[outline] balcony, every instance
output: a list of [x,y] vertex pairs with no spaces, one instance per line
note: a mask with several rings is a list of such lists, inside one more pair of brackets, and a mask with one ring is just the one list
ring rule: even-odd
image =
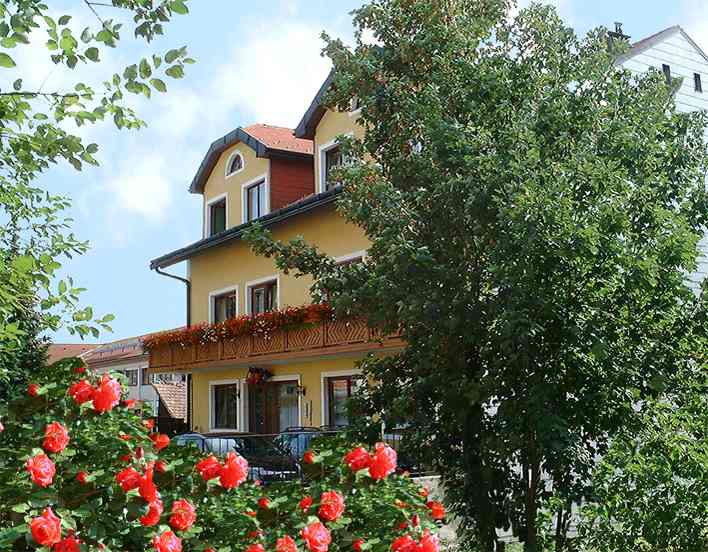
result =
[[371,330],[363,319],[348,319],[344,320],[324,319],[313,323],[279,329],[269,332],[231,337],[219,337],[184,343],[154,343],[149,346],[149,367],[151,372],[195,371],[200,369],[241,365],[265,364],[290,360],[315,360],[319,357],[345,356],[377,352],[397,351],[404,347],[400,334],[383,336]]

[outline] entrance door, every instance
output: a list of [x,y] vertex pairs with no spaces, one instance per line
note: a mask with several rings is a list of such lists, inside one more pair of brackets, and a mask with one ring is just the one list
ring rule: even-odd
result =
[[249,386],[249,428],[252,433],[267,434],[277,434],[289,428],[299,426],[299,412],[298,381],[279,381],[277,382],[269,382],[259,385]]

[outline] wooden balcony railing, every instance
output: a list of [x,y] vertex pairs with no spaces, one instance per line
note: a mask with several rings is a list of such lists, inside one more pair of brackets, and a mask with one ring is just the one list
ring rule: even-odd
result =
[[356,319],[346,320],[327,320],[299,328],[277,331],[268,336],[258,335],[247,335],[231,339],[225,339],[214,342],[185,345],[177,344],[165,344],[150,349],[149,365],[151,371],[159,372],[182,371],[210,367],[262,363],[292,359],[312,358],[323,355],[349,354],[362,352],[394,350],[402,348],[403,342],[399,334],[382,336],[369,329],[364,320]]

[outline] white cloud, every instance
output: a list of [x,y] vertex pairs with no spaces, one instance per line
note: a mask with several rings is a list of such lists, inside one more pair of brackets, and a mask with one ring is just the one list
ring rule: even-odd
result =
[[284,23],[277,25],[265,25],[249,30],[219,70],[210,104],[217,106],[217,112],[235,108],[254,117],[252,121],[292,127],[296,125],[328,73],[330,66],[329,60],[322,58],[320,54],[323,46],[318,28],[297,23]]
[[116,176],[109,180],[106,186],[114,195],[117,202],[116,206],[130,213],[137,214],[156,222],[162,222],[166,217],[168,208],[171,202],[170,183],[165,171],[167,164],[163,156],[155,154],[146,155],[145,152],[135,152],[137,154],[129,157],[129,162],[121,165]]

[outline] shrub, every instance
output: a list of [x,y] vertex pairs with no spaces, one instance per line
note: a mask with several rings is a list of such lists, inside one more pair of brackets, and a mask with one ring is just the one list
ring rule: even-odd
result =
[[405,475],[396,475],[396,452],[381,443],[371,450],[350,445],[340,440],[327,440],[315,445],[304,457],[305,480],[263,486],[248,480],[248,463],[234,452],[224,458],[206,457],[193,448],[174,446],[165,436],[153,433],[150,421],[142,419],[116,376],[87,373],[76,360],[68,360],[39,371],[26,392],[0,407],[0,487],[0,550],[32,550],[43,546],[56,552],[145,550],[152,547],[159,552],[204,551],[293,552],[297,550],[319,552],[330,550],[420,552],[438,552],[433,516],[440,518],[440,505],[426,502],[427,493]]

